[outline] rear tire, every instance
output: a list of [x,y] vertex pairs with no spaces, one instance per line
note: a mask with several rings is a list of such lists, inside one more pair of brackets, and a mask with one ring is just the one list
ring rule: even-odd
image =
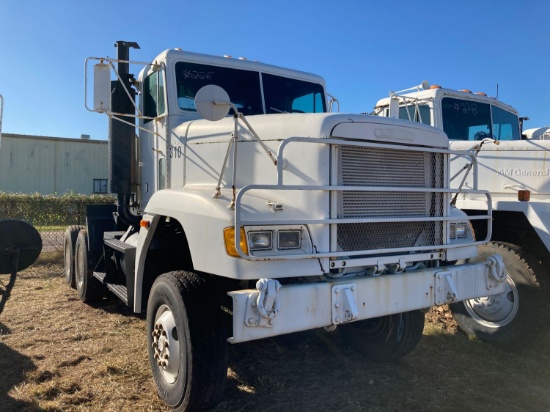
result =
[[350,324],[339,327],[340,332],[343,337],[345,342],[369,359],[376,362],[387,362],[394,361],[407,355],[415,348],[421,339],[424,327],[425,315],[422,311],[411,311],[350,323]]
[[215,406],[222,397],[228,368],[228,352],[224,319],[221,305],[216,296],[216,291],[209,279],[192,272],[178,271],[160,275],[155,281],[150,292],[147,309],[147,333],[149,358],[159,397],[170,407],[178,411],[202,410]]
[[455,303],[450,305],[453,316],[462,330],[469,336],[475,336],[485,342],[493,344],[505,350],[514,351],[521,350],[532,344],[541,333],[547,328],[548,304],[545,289],[541,282],[548,280],[548,271],[536,259],[527,253],[518,246],[501,242],[491,242],[478,248],[478,256],[469,262],[477,262],[485,261],[489,255],[498,254],[502,256],[507,274],[506,290],[503,294]]
[[87,229],[81,229],[78,234],[75,249],[75,279],[76,289],[81,301],[85,303],[92,303],[97,301],[102,298],[103,294],[102,286],[97,279],[93,278],[93,272],[89,265],[88,244]]
[[74,273],[75,271],[75,250],[77,237],[80,230],[85,226],[75,225],[67,227],[64,236],[64,258],[65,280],[72,288],[76,288]]

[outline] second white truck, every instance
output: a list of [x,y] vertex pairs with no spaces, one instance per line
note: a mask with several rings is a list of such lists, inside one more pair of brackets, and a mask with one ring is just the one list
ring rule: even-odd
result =
[[[548,139],[548,127],[522,131],[524,118],[520,118],[514,108],[484,93],[473,93],[468,90],[455,90],[424,84],[399,92],[391,92],[390,97],[379,100],[373,114],[408,120],[430,125],[444,131],[450,139],[450,148],[467,151],[477,157],[478,178],[481,186],[491,192],[493,215],[493,233],[489,244],[481,246],[479,256],[469,261],[475,261],[497,252],[503,257],[507,270],[506,291],[500,295],[473,299],[451,305],[454,317],[465,332],[510,350],[519,350],[530,345],[538,337],[548,330],[550,295],[549,289],[550,241],[550,143]],[[470,189],[475,184],[466,157],[456,156],[451,161],[451,179]],[[484,198],[462,190],[453,202],[471,216],[485,213]],[[473,220],[472,225],[478,238],[487,237],[486,227]]]

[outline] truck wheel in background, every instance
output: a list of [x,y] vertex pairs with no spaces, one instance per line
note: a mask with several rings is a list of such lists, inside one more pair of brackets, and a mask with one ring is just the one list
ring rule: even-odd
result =
[[477,337],[484,342],[495,344],[503,349],[513,351],[521,350],[533,342],[542,331],[547,320],[547,301],[541,282],[548,281],[548,272],[536,259],[515,245],[501,242],[492,242],[479,247],[479,256],[469,262],[478,262],[485,261],[489,255],[498,254],[502,256],[507,274],[506,291],[502,294],[489,297],[484,297],[456,303],[450,305],[453,316],[462,330],[468,335]]
[[75,249],[77,237],[80,230],[84,228],[84,226],[77,225],[73,225],[66,228],[64,235],[64,260],[65,280],[72,288],[76,287],[74,275],[75,270],[75,266],[74,262],[75,258]]
[[75,267],[75,283],[77,292],[82,302],[87,303],[91,303],[101,299],[103,295],[101,285],[93,276],[92,271],[89,266],[88,251],[88,244],[87,229],[81,229],[78,234],[75,249],[75,257],[74,261]]
[[345,341],[356,350],[367,357],[367,358],[376,362],[387,362],[396,360],[410,353],[417,345],[421,339],[424,327],[425,315],[422,311],[412,311],[355,322],[346,325],[342,325],[339,329]]
[[222,397],[228,368],[228,351],[223,313],[214,288],[209,279],[191,272],[178,271],[164,274],[156,279],[150,292],[147,309],[147,333],[149,358],[158,393],[161,399],[168,405],[176,410],[202,410],[216,405]]

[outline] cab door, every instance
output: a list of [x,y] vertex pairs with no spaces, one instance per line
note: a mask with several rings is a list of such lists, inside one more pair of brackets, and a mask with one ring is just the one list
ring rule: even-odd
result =
[[166,188],[167,182],[168,155],[169,147],[167,141],[168,122],[165,85],[165,73],[164,66],[160,66],[158,70],[151,72],[143,81],[141,97],[141,108],[143,116],[140,122],[141,126],[140,133],[140,150],[138,163],[140,180],[139,184],[141,209],[143,210],[151,197],[156,191]]

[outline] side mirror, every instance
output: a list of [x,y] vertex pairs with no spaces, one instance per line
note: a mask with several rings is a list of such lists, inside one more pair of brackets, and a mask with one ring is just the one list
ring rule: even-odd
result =
[[398,119],[399,117],[399,98],[393,96],[390,98],[389,111],[389,117]]
[[195,105],[198,113],[205,119],[212,121],[217,121],[227,116],[231,107],[233,107],[236,113],[236,109],[230,102],[229,96],[223,88],[215,85],[205,85],[195,94]]
[[111,110],[111,85],[110,72],[111,68],[109,64],[99,63],[94,65],[94,102],[93,111],[101,113],[106,112]]

